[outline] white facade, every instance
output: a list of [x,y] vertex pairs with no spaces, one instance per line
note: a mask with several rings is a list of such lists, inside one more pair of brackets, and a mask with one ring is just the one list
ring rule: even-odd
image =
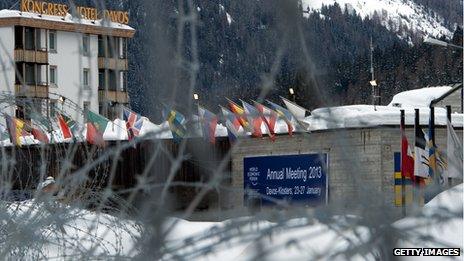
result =
[[[56,51],[49,51],[49,65],[56,68],[56,84],[49,84],[49,93],[56,93],[76,103],[79,107],[83,108],[84,101],[90,104],[89,109],[98,113],[98,37],[95,35],[89,35],[90,53],[84,54],[82,50],[83,42],[83,34],[70,32],[56,31]],[[84,69],[89,70],[89,85],[84,87],[83,80],[83,73]]]
[[[15,72],[14,51],[14,29],[11,25],[11,27],[0,27],[0,92],[14,93]],[[1,109],[2,107],[2,112],[11,115],[14,113],[14,109],[8,104],[0,103]]]

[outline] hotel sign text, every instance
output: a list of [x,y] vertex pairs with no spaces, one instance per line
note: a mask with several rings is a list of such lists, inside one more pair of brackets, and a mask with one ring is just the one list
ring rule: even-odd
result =
[[[55,3],[51,3],[43,1],[31,0],[21,0],[21,5],[20,10],[23,12],[29,12],[49,15],[56,16],[65,16],[71,9],[68,5]],[[127,24],[129,23],[129,16],[128,12],[122,11],[105,10],[101,11],[95,8],[89,7],[84,7],[76,6],[76,11],[83,19],[92,20],[96,20],[104,18],[116,23]]]

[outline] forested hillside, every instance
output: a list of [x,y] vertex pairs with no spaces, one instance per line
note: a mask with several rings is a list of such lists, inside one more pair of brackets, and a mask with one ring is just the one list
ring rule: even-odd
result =
[[[217,105],[225,102],[225,97],[236,99],[240,98],[249,99],[256,98],[261,92],[264,77],[272,71],[273,65],[278,65],[274,86],[266,96],[274,100],[279,95],[287,96],[289,86],[295,89],[297,102],[311,109],[321,106],[370,102],[369,45],[372,36],[374,47],[375,73],[381,89],[382,103],[388,103],[393,94],[403,90],[462,81],[462,51],[424,45],[421,38],[414,38],[412,43],[401,39],[398,35],[382,25],[381,15],[362,17],[354,11],[335,4],[305,15],[299,1],[268,0],[264,1],[236,0],[232,1],[193,0],[193,13],[199,17],[196,26],[199,67],[194,90],[200,94],[200,102],[213,111],[218,111]],[[130,10],[131,24],[138,32],[129,45],[130,60],[129,91],[133,108],[155,120],[159,120],[161,102],[173,99],[180,110],[187,110],[184,106],[186,99],[191,99],[184,90],[188,84],[188,71],[185,67],[195,58],[189,29],[192,24],[187,22],[185,33],[181,35],[178,31],[180,13],[190,14],[187,2],[181,6],[174,0],[147,1],[143,0],[126,0],[105,1],[112,8]],[[422,5],[431,17],[439,16],[445,19],[443,23],[454,35],[453,39],[443,39],[458,44],[462,43],[462,18],[462,0],[433,1],[429,0],[413,0],[418,4]],[[0,8],[9,8],[17,1],[8,0],[0,2]],[[75,2],[84,5],[96,5],[93,0]],[[183,56],[187,65],[179,65],[178,56]],[[185,40],[178,42],[180,35]]]

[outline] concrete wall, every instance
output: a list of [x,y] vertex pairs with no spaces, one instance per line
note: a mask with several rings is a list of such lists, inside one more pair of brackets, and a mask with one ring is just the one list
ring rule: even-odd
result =
[[[285,155],[311,153],[329,153],[329,194],[329,204],[334,204],[341,210],[355,210],[359,205],[359,201],[365,204],[394,206],[394,152],[401,152],[401,139],[399,126],[337,130],[332,130],[302,134],[297,134],[292,137],[286,136],[279,136],[274,143],[266,139],[243,139],[236,147],[232,157],[232,168],[230,185],[232,189],[228,196],[222,194],[221,201],[222,209],[237,209],[244,208],[243,159],[248,156],[275,155]],[[439,148],[446,150],[446,128],[436,129],[436,143]],[[406,132],[412,149],[414,141],[414,128],[408,128]],[[461,129],[457,134],[462,135]],[[399,207],[397,214],[401,213]]]

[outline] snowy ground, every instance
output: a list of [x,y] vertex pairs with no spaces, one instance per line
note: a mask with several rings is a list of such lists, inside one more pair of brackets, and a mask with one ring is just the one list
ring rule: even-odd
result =
[[[355,225],[350,222],[350,217],[339,217],[336,226],[331,226],[317,222],[313,223],[306,219],[292,219],[283,224],[278,224],[265,221],[254,222],[247,226],[242,226],[235,239],[228,241],[226,240],[235,233],[223,229],[228,226],[237,227],[240,220],[231,220],[217,223],[207,222],[190,222],[178,219],[178,223],[169,238],[168,246],[178,250],[177,254],[192,257],[202,254],[201,260],[251,260],[257,255],[261,256],[265,253],[269,253],[270,260],[304,260],[321,258],[323,260],[345,260],[346,258],[374,260],[373,252],[361,257],[359,253],[352,256],[344,256],[343,252],[353,249],[372,240],[368,228]],[[405,231],[408,240],[399,242],[398,247],[463,247],[463,221],[462,217],[463,195],[463,186],[462,184],[440,194],[426,205],[418,215],[400,220],[393,225],[400,231]],[[194,244],[186,244],[188,238],[193,239]],[[207,246],[209,251],[205,253],[201,250]],[[258,248],[262,248],[263,253],[256,253]],[[273,226],[279,228],[272,230]],[[357,219],[353,217],[352,221]]]
[[2,202],[2,209],[6,209],[5,213],[0,214],[0,229],[3,233],[0,237],[0,256],[6,256],[12,258],[31,260],[44,259],[57,259],[61,260],[65,257],[80,259],[94,258],[99,256],[106,257],[129,257],[135,255],[136,238],[140,237],[141,227],[133,221],[121,219],[102,213],[98,214],[90,211],[74,208],[58,203],[40,203],[34,200],[30,200],[19,203],[10,203]]
[[[365,250],[365,246],[372,242],[370,228],[358,225],[356,216],[337,216],[331,222],[323,223],[306,218],[292,219],[275,223],[248,217],[237,218],[220,222],[193,222],[171,217],[164,222],[163,229],[167,236],[162,253],[163,259],[168,260],[180,257],[185,260],[252,260],[258,257],[266,257],[270,260],[299,260],[303,259],[344,260],[348,258],[356,260],[375,260],[376,248]],[[144,232],[143,226],[133,221],[65,206],[58,203],[51,204],[39,203],[32,200],[19,203],[1,204],[7,210],[0,215],[0,228],[3,232],[0,238],[0,256],[40,259],[60,259],[65,256],[79,258],[135,257],[141,249],[137,247]],[[463,187],[462,184],[440,194],[426,205],[417,215],[397,221],[392,226],[405,233],[407,240],[400,241],[397,247],[463,247],[463,221],[462,217]]]
[[[450,247],[461,248],[461,255],[462,257],[463,241],[463,183],[440,194],[424,206],[420,216],[414,217],[408,217],[395,223],[395,226],[407,233],[410,240],[400,242],[399,247],[411,248],[416,247]],[[405,260],[423,260],[419,257],[409,257]],[[448,260],[451,258],[442,258],[436,257],[432,260]],[[430,236],[429,240],[424,239]]]

